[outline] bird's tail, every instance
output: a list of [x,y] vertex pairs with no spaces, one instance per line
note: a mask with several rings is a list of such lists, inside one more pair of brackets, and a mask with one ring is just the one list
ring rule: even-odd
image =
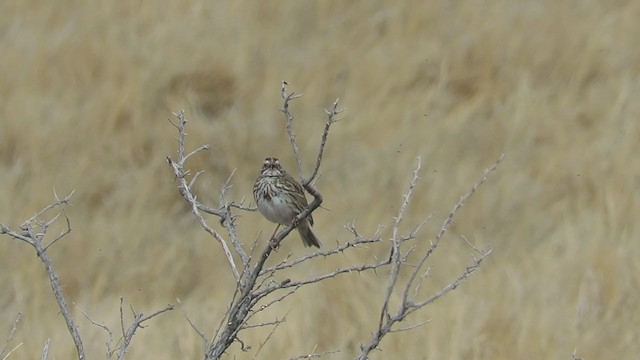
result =
[[306,218],[305,220],[301,221],[297,228],[300,235],[302,239],[303,244],[308,247],[314,246],[315,247],[320,248],[321,244],[315,235],[312,231],[309,222]]

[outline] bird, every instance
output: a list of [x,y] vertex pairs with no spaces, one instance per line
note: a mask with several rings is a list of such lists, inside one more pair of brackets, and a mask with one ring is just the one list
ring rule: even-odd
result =
[[[282,168],[278,159],[274,157],[267,157],[264,161],[260,172],[253,187],[253,194],[259,211],[268,221],[278,224],[276,231],[280,225],[289,225],[294,221],[295,217],[303,211],[308,205],[305,195],[304,188],[290,175]],[[301,220],[296,227],[301,237],[303,244],[307,247],[312,247],[320,248],[321,244],[311,229],[314,221],[310,213],[306,218]]]

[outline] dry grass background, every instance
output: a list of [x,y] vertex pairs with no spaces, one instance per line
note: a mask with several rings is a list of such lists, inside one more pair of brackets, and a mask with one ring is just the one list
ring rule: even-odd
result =
[[[292,171],[294,164],[278,110],[280,79],[305,96],[293,104],[298,136],[308,165],[313,158],[324,119],[322,109],[339,96],[347,111],[332,131],[319,185],[329,211],[317,211],[315,231],[326,245],[349,238],[342,226],[354,218],[365,235],[390,222],[418,155],[423,157],[424,173],[406,227],[432,213],[436,214],[423,233],[427,242],[457,198],[502,151],[507,155],[496,175],[466,207],[436,257],[428,290],[433,291],[468,264],[470,253],[458,237],[462,233],[478,245],[493,245],[494,254],[468,283],[415,318],[432,321],[420,329],[387,337],[375,358],[475,359],[570,358],[575,348],[584,359],[634,359],[640,352],[640,226],[638,141],[640,137],[640,49],[638,45],[640,1],[407,1],[403,2],[189,1],[4,1],[0,3],[0,104],[0,221],[15,226],[53,198],[53,187],[61,195],[75,188],[74,204],[68,211],[74,232],[50,251],[69,299],[96,319],[118,329],[118,296],[145,313],[180,299],[193,321],[206,332],[214,330],[226,305],[232,280],[218,247],[195,223],[179,196],[164,157],[175,153],[174,130],[167,121],[171,112],[184,108],[191,123],[189,144],[215,143],[214,151],[199,157],[189,167],[208,170],[200,184],[201,198],[216,202],[218,185],[237,167],[233,197],[250,197],[251,184],[265,155],[278,155]],[[265,319],[289,312],[288,320],[256,358],[278,359],[317,350],[343,349],[335,358],[349,358],[368,337],[381,304],[384,273],[339,278],[307,289],[271,311]],[[46,338],[52,337],[52,354],[58,359],[72,358],[75,354],[40,264],[28,246],[5,237],[0,240],[0,338],[4,338],[17,311],[25,313],[13,344],[23,343],[10,359],[36,359]],[[130,359],[200,358],[202,350],[199,337],[190,329],[180,310],[156,319],[135,337]],[[102,357],[105,335],[75,312],[89,355]],[[261,230],[270,231],[272,225],[253,213],[241,215],[243,234],[248,242]],[[253,358],[267,330],[243,333],[242,340],[255,346],[246,354],[232,347],[233,358]],[[298,277],[333,269],[338,263],[321,259],[289,275]],[[304,252],[295,236],[287,241],[277,256]],[[357,261],[373,255],[364,251],[335,261]]]

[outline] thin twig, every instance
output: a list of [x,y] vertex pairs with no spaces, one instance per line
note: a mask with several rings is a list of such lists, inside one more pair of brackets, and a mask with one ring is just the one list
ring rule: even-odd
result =
[[292,128],[293,117],[289,110],[289,102],[298,98],[302,97],[302,94],[296,94],[294,91],[290,94],[287,93],[286,86],[289,84],[285,81],[281,81],[281,95],[284,101],[283,106],[280,111],[282,111],[285,115],[286,124],[285,126],[287,134],[289,138],[297,165],[298,175],[300,179],[303,179],[303,170],[301,156],[297,144],[296,140],[295,135]]
[[3,357],[2,360],[7,360],[12,353],[14,352],[24,344],[21,342],[9,351],[7,352],[6,356]]
[[295,360],[308,359],[319,358],[324,356],[329,355],[340,353],[340,350],[334,350],[330,351],[327,351],[319,353],[315,353],[315,352],[309,354],[303,355],[297,356],[299,357],[292,358],[289,360]]
[[[4,345],[2,349],[0,349],[0,356],[1,358],[4,354],[9,345],[12,340],[22,316],[22,312],[18,312],[18,313],[12,325],[12,326],[11,330],[10,330]],[[10,351],[8,355],[15,350],[17,347]],[[3,360],[6,358],[4,357],[3,356]],[[18,347],[20,346],[19,344]]]
[[45,342],[42,353],[42,360],[47,360],[48,356],[49,347],[50,343],[50,338],[47,338],[47,339]]
[[482,255],[484,252],[480,249],[479,249],[472,244],[464,235],[460,235],[460,237],[464,240],[466,244],[470,247],[476,252]]
[[338,109],[338,105],[339,99],[336,99],[329,110],[325,110],[327,116],[327,120],[322,135],[318,153],[313,171],[311,175],[308,179],[303,181],[303,185],[312,182],[316,177],[318,173],[323,155],[329,132],[331,125],[336,122],[335,116],[344,111],[344,109]]
[[297,259],[288,262],[284,261],[275,266],[263,269],[261,275],[275,271],[292,267],[300,263],[319,257],[327,257],[339,253],[343,253],[345,250],[367,244],[377,243],[382,241],[382,238],[378,235],[377,237],[369,238],[357,238],[352,241],[339,245],[335,248],[327,250],[320,250],[313,253],[306,254]]
[[106,352],[106,358],[109,359],[112,357],[114,351],[113,348],[113,334],[111,330],[105,325],[96,321],[95,321],[83,310],[77,306],[75,307],[84,315],[86,319],[94,325],[102,329],[107,332],[108,336],[106,344],[107,349]]
[[262,289],[255,292],[253,296],[261,298],[277,290],[306,285],[319,282],[327,279],[336,277],[337,275],[357,272],[361,272],[378,269],[379,268],[390,264],[390,259],[386,259],[375,263],[356,265],[346,267],[337,269],[329,273],[322,274],[317,276],[301,280],[282,282]]
[[[297,287],[293,289],[278,297],[265,304],[261,305],[256,310],[252,310],[248,315],[245,321],[246,322],[257,314],[267,309],[276,303],[281,302],[286,298],[294,294],[300,287]],[[254,308],[261,299],[261,298],[256,296],[252,302],[252,305]]]
[[165,307],[146,316],[142,313],[137,313],[132,310],[133,314],[133,319],[131,324],[125,332],[123,327],[123,340],[118,350],[118,354],[117,356],[118,360],[122,360],[123,359],[132,339],[136,332],[137,328],[143,328],[143,323],[149,320],[166,312],[170,311],[174,309],[174,304],[170,304]]
[[66,222],[66,228],[54,239],[47,245],[45,246],[44,250],[46,251],[50,247],[56,243],[56,242],[64,237],[72,231],[71,224],[69,219],[64,210],[61,212],[64,214]]
[[389,331],[390,333],[401,332],[409,331],[422,326],[426,324],[432,322],[429,320],[425,320],[427,321],[423,321],[416,324],[405,327],[398,328],[392,329]]
[[62,205],[66,205],[70,204],[70,200],[74,193],[75,193],[75,189],[70,192],[66,197],[60,200],[54,190],[54,195],[55,201],[52,203],[46,206],[34,214],[31,218],[24,222],[20,229],[24,229],[26,225],[30,227],[32,223],[41,217],[47,211]]
[[208,341],[205,335],[199,328],[195,326],[191,319],[189,317],[186,311],[182,305],[182,303],[180,299],[176,299],[177,302],[180,306],[184,316],[191,327],[201,338],[206,345]]
[[467,267],[463,273],[460,276],[437,292],[423,301],[421,302],[416,302],[408,312],[409,313],[414,311],[428,304],[432,303],[436,300],[440,298],[450,291],[455,289],[479,268],[482,262],[485,258],[491,254],[492,250],[488,249],[479,258],[475,259],[473,263]]
[[264,346],[270,339],[276,331],[279,326],[283,323],[286,322],[286,318],[289,313],[289,311],[287,311],[282,319],[283,320],[276,320],[273,327],[272,326],[271,330],[267,336],[264,340],[259,346],[254,356],[254,359],[258,359],[257,358]]

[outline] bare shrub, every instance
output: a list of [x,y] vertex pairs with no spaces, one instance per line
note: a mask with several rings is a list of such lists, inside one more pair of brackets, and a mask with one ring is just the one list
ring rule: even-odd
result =
[[[419,233],[421,227],[429,218],[417,225],[408,233],[400,232],[400,223],[404,220],[418,180],[421,167],[419,158],[393,224],[391,241],[385,241],[377,231],[373,237],[362,237],[354,224],[346,225],[352,235],[351,239],[332,248],[307,254],[295,259],[286,259],[273,266],[266,266],[266,261],[284,238],[294,229],[296,224],[307,217],[322,204],[323,196],[313,183],[319,172],[327,139],[332,125],[336,123],[336,117],[341,111],[336,100],[326,112],[327,117],[316,158],[309,177],[305,177],[300,153],[292,126],[294,119],[290,111],[290,103],[301,96],[287,92],[287,83],[283,81],[281,92],[286,123],[285,127],[296,161],[300,182],[313,199],[292,223],[276,233],[256,258],[250,255],[258,244],[257,240],[249,247],[237,236],[236,211],[256,211],[255,207],[245,205],[243,201],[237,202],[227,199],[226,195],[231,179],[227,180],[220,188],[220,200],[216,207],[206,205],[200,202],[192,190],[197,179],[203,172],[199,171],[192,175],[185,167],[186,160],[199,153],[211,149],[212,145],[202,145],[191,151],[185,150],[187,121],[184,112],[175,113],[172,123],[178,131],[178,147],[176,160],[166,157],[177,180],[179,193],[189,205],[195,217],[206,232],[218,242],[226,256],[229,267],[236,281],[236,288],[230,301],[225,316],[216,332],[210,337],[191,324],[201,337],[205,348],[205,359],[218,359],[235,342],[239,342],[243,350],[248,347],[238,337],[239,332],[259,327],[272,326],[276,329],[287,317],[264,323],[251,323],[254,316],[284,299],[294,295],[300,288],[345,274],[388,268],[389,272],[383,306],[379,312],[378,326],[373,331],[371,338],[361,343],[358,359],[367,359],[370,352],[378,347],[383,337],[392,332],[410,330],[421,324],[399,329],[395,325],[413,313],[455,289],[475,272],[491,251],[478,249],[469,244],[477,254],[470,265],[456,278],[437,292],[425,297],[419,295],[420,288],[427,275],[426,262],[432,256],[459,209],[485,180],[487,175],[495,169],[502,157],[482,175],[481,179],[456,203],[424,253],[417,254],[416,242],[425,239]],[[331,257],[365,245],[370,246],[380,246],[388,248],[389,257],[354,264],[298,280],[292,280],[285,275],[287,271],[315,258],[322,257]],[[208,224],[203,214],[210,214],[219,218],[225,234],[218,232]],[[389,304],[394,294],[401,294],[402,301],[394,307]],[[400,276],[401,268],[410,271],[407,279]],[[302,354],[300,358],[315,357],[325,353]],[[409,258],[417,255],[418,263],[410,263]]]
[[[220,188],[219,203],[215,207],[201,203],[192,189],[202,171],[193,174],[185,168],[187,160],[203,151],[211,149],[212,145],[202,145],[191,151],[186,150],[187,122],[184,112],[177,112],[172,123],[178,131],[177,158],[166,157],[176,179],[178,190],[201,226],[220,245],[236,283],[225,314],[214,334],[206,334],[197,328],[187,316],[187,321],[203,340],[205,359],[219,359],[236,341],[244,351],[250,346],[240,340],[239,333],[250,329],[273,327],[265,342],[274,335],[279,325],[286,321],[286,315],[269,322],[254,322],[255,316],[286,298],[292,297],[303,287],[341,276],[385,268],[388,272],[386,289],[382,295],[383,303],[377,314],[377,326],[372,330],[370,338],[362,340],[356,359],[367,359],[372,351],[379,348],[380,342],[390,333],[415,329],[423,323],[399,328],[398,323],[460,286],[479,268],[492,249],[478,249],[462,238],[476,254],[468,266],[446,285],[430,295],[424,295],[420,289],[429,272],[427,262],[435,252],[459,210],[496,168],[502,157],[498,159],[466,193],[461,196],[427,246],[421,228],[430,218],[412,226],[410,231],[404,233],[399,225],[406,219],[421,169],[421,162],[419,157],[391,227],[392,233],[390,239],[384,239],[379,228],[371,237],[362,236],[354,223],[345,225],[351,238],[330,248],[318,250],[295,259],[287,258],[271,266],[265,265],[273,252],[300,221],[311,215],[323,202],[322,193],[313,185],[322,164],[324,150],[330,131],[341,111],[336,100],[326,112],[327,118],[316,157],[309,176],[304,178],[304,169],[293,129],[294,118],[290,111],[290,103],[301,96],[287,92],[287,83],[283,81],[281,91],[287,133],[296,161],[300,183],[313,199],[293,222],[276,233],[261,250],[255,253],[259,245],[258,240],[248,243],[239,237],[236,220],[238,212],[254,212],[256,207],[227,199],[231,176]],[[50,247],[72,231],[71,223],[63,210],[51,217],[50,212],[69,204],[72,193],[61,199],[54,192],[55,200],[28,219],[16,231],[0,223],[0,233],[30,245],[44,264],[55,299],[75,345],[79,360],[86,358],[80,333],[65,298],[52,261],[48,254]],[[123,299],[120,297],[120,335],[116,338],[112,330],[80,310],[90,323],[107,332],[106,358],[124,359],[137,329],[142,328],[144,322],[173,309],[171,305],[147,315],[131,309],[132,317],[130,324],[126,325]],[[313,259],[331,257],[366,246],[383,248],[389,255],[379,259],[373,256],[368,260],[300,279],[290,279],[286,273]],[[0,358],[7,359],[20,345],[10,347],[22,314],[18,314],[0,352]],[[62,214],[66,223],[60,234],[53,236],[48,232]],[[205,214],[215,215],[225,232],[220,232],[208,224]],[[303,354],[296,359],[322,357],[340,351],[336,350]],[[41,357],[47,359],[50,340],[46,340]],[[391,300],[400,297],[400,302],[392,304]]]

